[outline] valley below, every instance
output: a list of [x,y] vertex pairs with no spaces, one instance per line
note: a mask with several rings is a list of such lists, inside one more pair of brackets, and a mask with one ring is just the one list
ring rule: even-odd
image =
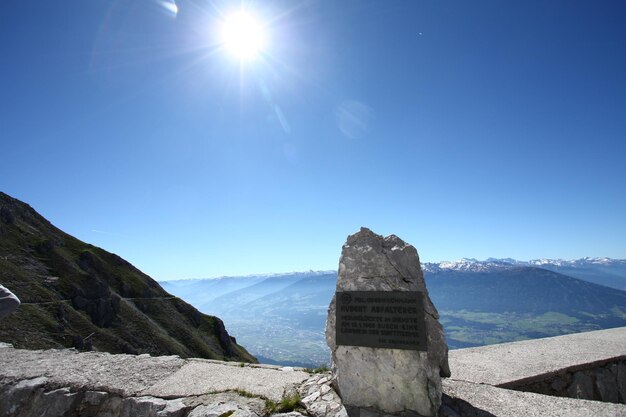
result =
[[[586,263],[581,278],[592,278],[585,280],[533,265],[474,263],[441,268],[438,264],[423,264],[430,296],[439,311],[449,347],[453,349],[539,338],[622,326],[626,326],[626,291],[591,282],[602,282],[604,273],[617,286],[625,285],[626,277],[622,276],[624,261],[602,264],[600,272],[593,274],[593,264]],[[160,283],[167,291],[183,299],[205,313],[221,317],[230,333],[262,363],[301,366],[313,368],[330,362],[329,352],[325,339],[325,325],[328,307],[335,290],[336,271],[309,272],[278,275],[166,281]],[[575,271],[576,267],[569,267],[568,272]]]

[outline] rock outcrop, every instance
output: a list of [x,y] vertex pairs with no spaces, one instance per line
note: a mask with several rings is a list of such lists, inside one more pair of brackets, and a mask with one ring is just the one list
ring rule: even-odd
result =
[[314,417],[348,417],[347,412],[342,403],[341,399],[332,387],[332,379],[330,375],[323,373],[313,376],[304,382],[299,389],[299,393],[302,399],[302,403],[308,412]]
[[332,369],[338,391],[349,412],[351,406],[361,409],[379,410],[389,414],[436,416],[441,403],[442,390],[441,377],[450,375],[447,357],[447,347],[437,311],[429,299],[416,249],[393,235],[384,238],[363,227],[358,233],[349,236],[343,248],[339,264],[336,291],[418,291],[423,293],[427,347],[425,351],[392,349],[337,345],[335,338],[335,317],[336,299],[332,300],[329,310],[326,332],[326,337],[332,353]]

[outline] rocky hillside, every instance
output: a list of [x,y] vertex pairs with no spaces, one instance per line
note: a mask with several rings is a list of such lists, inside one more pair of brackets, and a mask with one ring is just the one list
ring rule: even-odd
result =
[[148,353],[154,355],[178,355],[182,357],[196,357],[253,362],[257,361],[228,334],[220,318],[203,314],[187,303],[163,290],[158,283],[126,261],[118,256],[79,240],[61,231],[26,204],[0,192],[0,283],[11,289],[23,301],[18,311],[0,322],[0,341],[13,344],[17,348],[44,348],[73,347],[83,350],[95,350],[116,353]]

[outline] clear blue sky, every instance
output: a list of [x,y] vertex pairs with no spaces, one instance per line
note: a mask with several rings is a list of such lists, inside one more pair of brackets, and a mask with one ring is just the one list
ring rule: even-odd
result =
[[27,202],[63,230],[124,257],[156,279],[166,279],[336,268],[342,242],[362,225],[382,234],[396,234],[416,246],[423,261],[453,260],[461,257],[570,258],[589,256],[626,257],[626,5],[625,1],[388,1],[263,1],[245,3],[264,23],[269,38],[262,56],[242,63],[215,42],[220,19],[241,4],[235,1],[177,0],[178,14],[172,13],[171,0],[88,0],[63,1],[19,0],[0,4],[0,190]]

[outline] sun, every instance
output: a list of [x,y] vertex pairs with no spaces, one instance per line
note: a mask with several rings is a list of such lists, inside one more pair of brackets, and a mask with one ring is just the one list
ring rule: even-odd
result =
[[224,46],[230,53],[241,60],[249,60],[254,58],[261,54],[266,46],[267,39],[267,35],[262,24],[255,16],[245,9],[242,9],[226,17],[222,25],[221,35],[221,39]]

